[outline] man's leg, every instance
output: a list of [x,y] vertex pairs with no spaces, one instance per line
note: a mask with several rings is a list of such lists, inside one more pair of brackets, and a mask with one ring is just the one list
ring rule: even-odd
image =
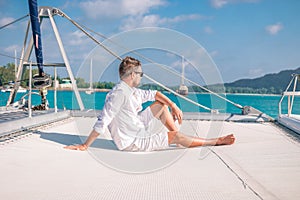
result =
[[180,145],[186,147],[195,147],[199,146],[216,145],[229,145],[234,143],[235,139],[235,138],[232,134],[222,137],[210,139],[206,139],[197,137],[194,137],[188,136],[179,132],[176,126],[173,118],[170,112],[169,111],[168,106],[164,105],[159,102],[154,102],[150,107],[154,117],[155,117],[161,120],[162,122],[168,129],[169,130],[168,135],[169,144],[173,144]]
[[206,146],[225,145],[230,145],[234,143],[235,139],[234,135],[232,134],[226,136],[210,139],[206,139],[198,137],[194,137],[185,135],[177,131],[170,131],[169,133],[168,131],[169,144],[174,144],[179,145],[185,147],[189,147]]
[[169,111],[168,106],[161,103],[157,101],[150,105],[150,106],[153,116],[161,121],[166,127],[169,131],[178,131],[178,129],[175,124],[173,117]]

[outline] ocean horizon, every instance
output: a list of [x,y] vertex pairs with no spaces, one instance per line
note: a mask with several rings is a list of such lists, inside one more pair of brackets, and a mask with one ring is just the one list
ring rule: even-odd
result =
[[[274,118],[278,117],[278,104],[282,95],[266,94],[247,94],[227,93],[218,95],[225,97],[229,100],[233,102],[242,106],[251,106],[261,111]],[[192,100],[209,108],[217,110],[221,113],[233,113],[240,114],[242,110],[227,102],[214,95],[206,93],[189,93],[187,97]],[[80,95],[82,99],[85,109],[101,110],[104,104],[106,95],[109,92],[95,92],[91,95],[87,94],[83,91],[80,91]],[[58,109],[68,109],[75,110],[79,109],[79,107],[73,91],[69,90],[57,90],[57,105]],[[165,94],[181,108],[183,112],[210,112],[192,104],[181,98],[172,94],[166,92]],[[0,106],[5,106],[10,93],[4,92],[0,92]],[[48,90],[47,98],[49,102],[50,108],[54,108],[54,90]],[[295,114],[300,114],[300,97],[295,97],[293,112]],[[39,95],[34,94],[32,97],[32,105],[36,105],[40,104],[41,100]],[[282,113],[287,113],[287,98],[285,98],[282,104]],[[17,93],[16,100],[20,100],[26,93]],[[146,106],[152,103],[149,102],[144,105]],[[33,90],[33,92],[38,92],[37,90]]]

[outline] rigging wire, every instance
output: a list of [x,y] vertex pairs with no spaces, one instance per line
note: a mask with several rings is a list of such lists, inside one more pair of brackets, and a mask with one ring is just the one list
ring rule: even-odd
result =
[[[27,40],[27,38],[29,26],[27,26],[26,34],[25,39],[22,50],[22,54],[21,57],[11,56],[12,55],[4,54],[0,52],[0,56],[6,57],[9,58],[15,59],[19,61],[31,62],[29,61],[31,60],[25,60],[22,58],[23,56],[24,46],[26,46]],[[15,20],[7,24],[0,27],[0,30],[6,27],[15,23],[24,19],[30,15],[28,14],[26,14],[26,15]],[[29,21],[28,23],[30,23]]]
[[29,14],[26,15],[11,22],[7,24],[0,27],[0,30],[6,27],[19,21],[29,16]]
[[122,58],[114,52],[109,49],[102,43],[97,40],[89,33],[82,28],[76,21],[72,19],[67,15],[65,13],[58,9],[56,9],[55,12],[55,14],[57,14],[61,16],[66,18],[67,19],[78,28],[84,33],[91,39],[107,51],[115,57],[121,61],[122,61]]
[[[95,42],[100,45],[100,46],[106,50],[112,55],[116,57],[117,59],[122,60],[122,58],[114,52],[106,47],[105,45],[97,40],[89,33],[82,28],[77,22],[73,20],[68,16],[66,14],[59,10],[56,10],[56,14],[60,15],[60,16],[64,17],[70,21],[72,23],[90,38]],[[156,81],[147,75],[145,73],[145,77],[150,80],[154,82],[168,91],[174,94],[179,96],[185,100],[191,103],[204,109],[212,112],[216,112],[216,111],[200,104],[191,100],[184,96],[179,94],[171,89]]]
[[144,75],[145,77],[158,85],[162,87],[168,91],[176,95],[189,102],[206,110],[210,111],[214,113],[217,113],[217,111],[209,108],[196,102],[195,102],[192,100],[174,91],[160,83],[156,81],[150,77],[145,74]]
[[[179,94],[172,90],[160,83],[156,81],[150,77],[145,74],[144,75],[145,77],[151,81],[155,83],[168,91],[174,94],[191,103],[195,104],[195,105],[200,107],[206,110],[212,111],[213,110],[209,108],[198,103],[191,100],[184,96]],[[8,55],[0,53],[1,56],[5,56],[6,57],[18,59],[18,60],[22,60],[21,58],[17,58],[13,56]],[[21,80],[15,82],[20,82],[28,80],[29,79],[23,79]],[[3,84],[5,84],[4,82]]]
[[[240,109],[243,109],[243,106],[232,101],[222,96],[195,82],[185,77],[183,77],[184,79],[185,80],[192,84],[193,84],[210,93],[224,100]],[[182,75],[176,71],[172,70],[167,67],[164,66],[145,56],[135,51],[132,51],[132,53],[138,56],[155,65],[162,68],[167,71],[179,77]],[[126,50],[130,50],[124,46],[117,43],[104,35],[97,32],[91,29],[84,25],[80,24],[77,22],[75,22],[79,25],[89,31],[107,40],[113,44],[118,46]],[[101,43],[102,45],[100,46],[104,45]],[[94,38],[93,40],[95,41]]]
[[[0,56],[6,57],[19,60],[20,61],[24,60],[25,61],[24,59],[17,57],[6,54],[4,54],[0,52]],[[27,60],[26,62],[28,62]]]
[[[97,32],[91,29],[84,25],[80,24],[71,18],[59,9],[54,9],[54,13],[66,18],[67,19],[84,33],[91,39],[119,60],[122,60],[122,58],[114,52],[106,47],[103,43],[97,40],[89,33],[85,30],[86,29],[93,33],[99,36],[120,47],[126,50],[128,50],[127,48],[115,42],[108,38],[104,35]],[[195,102],[182,95],[181,95],[158,82],[146,75],[145,76],[146,78],[154,82],[162,87],[168,91],[174,94],[179,96],[187,101],[205,109],[205,110],[214,111],[214,110]],[[212,91],[204,87],[199,84],[184,77],[185,80],[191,83],[212,94],[228,102],[241,109],[244,107],[240,105],[231,101]],[[177,76],[181,76],[179,73],[168,68],[155,62],[151,59],[137,52],[133,51],[132,53],[141,57],[147,61],[164,69],[171,73],[172,73]],[[29,14],[26,15],[5,25],[1,27],[0,28],[1,29],[8,26],[29,16]],[[15,57],[0,53],[0,55],[20,60],[23,60],[20,58],[15,58]],[[86,28],[84,29],[82,27]]]

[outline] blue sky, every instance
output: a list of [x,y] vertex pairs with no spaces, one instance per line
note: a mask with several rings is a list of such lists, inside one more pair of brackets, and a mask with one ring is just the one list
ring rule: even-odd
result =
[[[300,1],[296,0],[192,0],[188,1],[170,0],[78,0],[71,1],[63,0],[38,0],[39,6],[49,6],[59,8],[75,20],[96,31],[109,37],[121,32],[143,27],[159,27],[168,28],[183,33],[197,42],[204,47],[216,65],[224,82],[230,82],[242,78],[253,78],[261,76],[267,73],[275,73],[285,69],[297,69],[300,65],[300,11]],[[56,17],[56,21],[72,67],[74,67],[75,72],[96,45],[90,41],[71,24],[64,19]],[[0,30],[0,53],[13,56],[15,49],[20,54],[27,22],[27,19]],[[0,0],[0,26],[28,14],[27,0]],[[53,43],[53,35],[48,22],[44,21],[42,27],[44,55],[46,61],[57,62],[61,59],[57,47]],[[14,60],[0,55],[0,64],[3,65]]]

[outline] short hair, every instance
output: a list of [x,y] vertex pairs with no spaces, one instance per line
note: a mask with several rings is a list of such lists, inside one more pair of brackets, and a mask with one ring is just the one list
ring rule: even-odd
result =
[[127,57],[123,59],[119,66],[119,73],[120,79],[124,78],[128,76],[130,74],[140,66],[141,66],[141,62],[138,60],[134,58],[127,56]]

